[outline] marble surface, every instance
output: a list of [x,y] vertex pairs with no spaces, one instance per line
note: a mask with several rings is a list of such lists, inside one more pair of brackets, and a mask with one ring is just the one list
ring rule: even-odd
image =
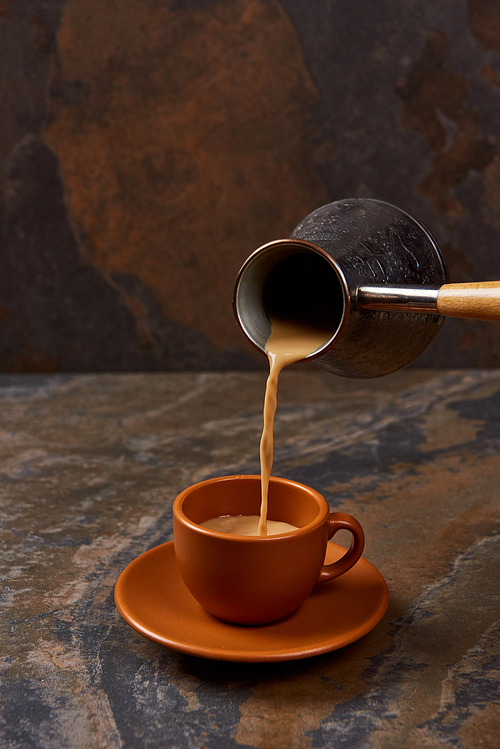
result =
[[372,632],[345,649],[304,660],[273,664],[239,664],[204,660],[172,652],[135,633],[120,617],[113,602],[114,585],[122,569],[139,554],[171,538],[171,504],[180,489],[212,475],[258,471],[258,449],[264,381],[263,373],[222,373],[2,376],[0,380],[1,572],[1,695],[0,744],[2,748],[125,747],[133,749],[257,747],[381,749],[498,747],[500,728],[500,494],[500,372],[494,370],[408,371],[375,381],[342,380],[304,365],[282,375],[275,435],[275,474],[302,481],[323,492],[333,507],[356,515],[364,526],[367,540],[365,555],[383,574],[391,591],[388,613]]

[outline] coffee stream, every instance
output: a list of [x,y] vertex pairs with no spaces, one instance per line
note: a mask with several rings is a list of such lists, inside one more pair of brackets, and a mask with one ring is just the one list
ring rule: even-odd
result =
[[260,518],[258,528],[258,535],[263,536],[267,535],[268,488],[273,462],[273,430],[274,420],[277,404],[277,391],[279,375],[283,368],[304,359],[323,345],[331,338],[333,332],[281,319],[271,318],[271,333],[267,341],[265,348],[270,363],[270,373],[267,380],[264,404],[264,423],[260,446],[261,480],[261,501]]
[[242,535],[251,535],[266,536],[296,530],[295,526],[281,522],[267,519],[269,481],[273,463],[273,428],[277,402],[277,391],[279,375],[283,368],[304,359],[323,345],[332,337],[332,331],[271,317],[271,332],[265,347],[270,366],[270,372],[267,380],[264,403],[264,421],[260,447],[261,477],[261,499],[260,516],[226,516],[213,518],[200,524],[213,530]]

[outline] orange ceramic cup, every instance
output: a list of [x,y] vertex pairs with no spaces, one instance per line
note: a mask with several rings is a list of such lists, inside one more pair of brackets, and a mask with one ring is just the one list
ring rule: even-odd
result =
[[[326,499],[312,488],[287,479],[270,477],[268,519],[287,522],[299,528],[289,533],[263,537],[235,535],[202,528],[199,524],[211,518],[226,515],[260,515],[260,475],[235,475],[206,480],[185,489],[176,499],[173,506],[174,540],[175,556],[180,573],[189,591],[205,610],[227,622],[250,625],[264,624],[279,620],[298,608],[309,595],[317,583],[326,582],[342,575],[356,563],[364,549],[364,532],[356,519],[344,513],[330,513]],[[328,566],[324,564],[328,540],[340,529],[349,529],[353,537],[350,548],[342,558]]]

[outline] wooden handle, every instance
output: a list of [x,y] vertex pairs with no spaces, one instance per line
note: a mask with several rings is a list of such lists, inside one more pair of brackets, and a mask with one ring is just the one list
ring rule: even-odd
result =
[[439,289],[437,300],[437,307],[440,314],[446,316],[477,319],[481,320],[500,321],[500,281],[491,281],[489,282],[477,282],[457,284],[445,284]]

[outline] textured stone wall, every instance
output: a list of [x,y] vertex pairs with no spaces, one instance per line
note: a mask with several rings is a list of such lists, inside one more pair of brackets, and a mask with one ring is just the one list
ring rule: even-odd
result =
[[[241,262],[261,243],[288,235],[303,217],[321,204],[344,197],[367,196],[392,202],[418,217],[440,242],[453,281],[500,279],[500,3],[495,0],[279,0],[4,0],[0,1],[0,180],[1,222],[0,281],[0,372],[251,368],[263,364],[246,343],[233,320],[230,301],[233,281]],[[500,326],[494,323],[449,320],[435,343],[417,363],[428,366],[500,366]]]

